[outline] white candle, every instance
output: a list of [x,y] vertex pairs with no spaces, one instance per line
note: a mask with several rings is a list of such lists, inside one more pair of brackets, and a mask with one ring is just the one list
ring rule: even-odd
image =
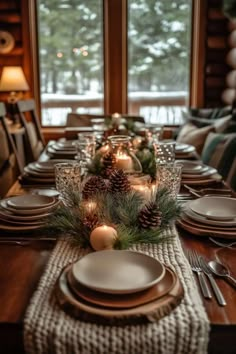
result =
[[116,167],[117,169],[121,169],[125,171],[132,171],[133,169],[133,163],[131,157],[126,154],[120,153],[115,156],[116,158]]
[[103,226],[96,227],[91,233],[90,238],[90,243],[93,249],[97,251],[102,250],[109,249],[113,249],[114,244],[117,238],[117,232],[113,227],[105,225],[101,225]]
[[151,196],[151,191],[149,187],[150,186],[144,185],[132,185],[131,187],[142,195],[145,200],[149,200]]

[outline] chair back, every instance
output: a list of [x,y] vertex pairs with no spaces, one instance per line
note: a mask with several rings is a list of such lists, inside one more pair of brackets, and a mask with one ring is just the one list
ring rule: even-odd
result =
[[21,123],[25,129],[25,138],[26,158],[27,162],[29,162],[37,160],[42,152],[46,145],[44,137],[42,133],[39,119],[37,115],[36,110],[35,101],[32,99],[28,99],[26,100],[19,100],[16,104],[16,112],[19,116]]
[[4,196],[15,181],[18,175],[23,172],[23,167],[20,159],[13,139],[9,131],[8,125],[5,120],[6,112],[5,104],[0,101],[0,141],[1,145],[0,152],[0,197]]

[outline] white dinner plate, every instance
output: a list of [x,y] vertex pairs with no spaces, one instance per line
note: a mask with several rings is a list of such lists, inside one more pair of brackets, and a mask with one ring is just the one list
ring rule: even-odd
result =
[[58,205],[60,201],[54,198],[54,203],[51,205],[33,209],[16,209],[8,206],[8,199],[5,199],[0,201],[0,205],[2,208],[12,212],[15,215],[23,215],[27,216],[38,215],[45,213],[47,213],[55,209]]
[[31,192],[32,194],[37,195],[48,196],[53,197],[57,197],[61,194],[55,189],[42,189],[38,188],[40,189],[33,189]]
[[178,147],[177,150],[175,145],[175,151],[176,155],[183,155],[188,153],[193,152],[195,151],[195,147],[191,145],[189,145],[184,149],[182,150],[178,150]]
[[8,198],[7,200],[7,204],[10,208],[19,209],[35,209],[53,205],[54,203],[55,205],[55,198],[47,196],[36,195],[30,194],[25,194],[27,195],[22,195]]
[[213,197],[205,197],[199,198],[189,203],[189,206],[192,211],[209,219],[216,220],[233,220],[236,216],[236,199],[233,198],[212,196]]
[[50,146],[51,147],[48,147],[47,151],[48,153],[53,155],[54,156],[58,155],[59,156],[63,155],[68,156],[66,155],[71,156],[72,156],[76,155],[76,151],[75,150],[69,151],[71,150],[62,150],[58,151],[54,149],[54,148]]
[[209,225],[227,227],[236,226],[236,217],[233,219],[228,221],[226,220],[215,220],[209,219],[206,217],[202,215],[195,213],[190,207],[190,205],[191,201],[184,204],[184,211],[188,217],[200,223],[201,224],[207,224]]
[[165,269],[161,262],[145,254],[126,250],[105,250],[91,253],[85,256],[72,265],[72,274],[75,280],[81,284],[91,289],[102,292],[114,294],[123,294],[134,293],[148,288],[156,284],[164,277]]

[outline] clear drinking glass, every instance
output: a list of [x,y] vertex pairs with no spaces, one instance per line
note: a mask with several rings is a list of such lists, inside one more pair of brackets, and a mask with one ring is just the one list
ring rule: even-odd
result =
[[55,164],[55,174],[56,188],[57,190],[60,194],[60,198],[64,201],[66,201],[70,192],[81,192],[81,166],[79,163],[75,162],[64,162],[66,163],[61,163]]
[[158,141],[154,142],[154,146],[156,158],[156,161],[157,165],[168,164],[174,164],[175,160],[175,148],[176,142],[173,140],[161,140],[163,141]]
[[172,164],[157,164],[156,180],[157,184],[157,188],[165,187],[169,190],[170,194],[173,198],[176,198],[179,192],[181,184],[181,177],[183,164],[170,165]]

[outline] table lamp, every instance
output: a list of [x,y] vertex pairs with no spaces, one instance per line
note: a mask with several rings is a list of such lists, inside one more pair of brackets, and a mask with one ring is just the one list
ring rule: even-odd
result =
[[20,99],[22,96],[22,91],[26,91],[29,90],[29,86],[26,80],[22,67],[18,66],[5,66],[2,71],[2,75],[0,81],[0,91],[9,92],[10,92],[10,94],[8,98],[8,103],[13,103]]

